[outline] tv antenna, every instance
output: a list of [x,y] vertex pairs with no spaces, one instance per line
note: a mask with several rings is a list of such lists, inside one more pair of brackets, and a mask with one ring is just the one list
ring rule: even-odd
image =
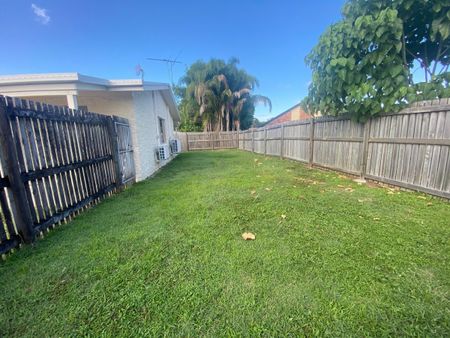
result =
[[184,63],[177,60],[179,55],[181,54],[181,50],[180,53],[178,55],[175,59],[157,58],[146,58],[146,60],[157,62],[163,62],[167,65],[170,77],[170,79],[173,85],[173,68],[175,64],[182,64]]

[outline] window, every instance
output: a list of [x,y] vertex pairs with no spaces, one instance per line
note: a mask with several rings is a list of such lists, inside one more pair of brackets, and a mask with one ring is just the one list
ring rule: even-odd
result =
[[162,118],[158,117],[159,135],[159,139],[161,144],[166,143],[166,135],[165,124],[165,120]]

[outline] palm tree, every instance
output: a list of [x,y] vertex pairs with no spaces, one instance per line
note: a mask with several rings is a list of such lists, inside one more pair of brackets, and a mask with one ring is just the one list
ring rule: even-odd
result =
[[230,98],[232,94],[228,86],[224,75],[217,75],[208,81],[198,83],[195,87],[195,97],[199,107],[199,116],[203,117],[205,131],[210,131],[214,130],[219,131],[223,129],[223,121],[225,116],[228,111],[227,109],[229,105]]
[[245,122],[247,127],[248,116],[253,117],[254,105],[259,103],[263,103],[271,108],[271,102],[267,97],[259,95],[251,95],[258,83],[257,79],[242,69],[237,68],[238,59],[231,59],[227,64],[222,60],[213,59],[206,63],[200,61],[196,62],[187,70],[186,74],[180,82],[186,84],[186,87],[179,86],[179,92],[182,99],[180,104],[184,104],[189,111],[193,124],[197,124],[201,121],[204,131],[235,130],[241,129],[241,122]]
[[[221,104],[222,120],[225,112],[226,120],[226,126],[225,131],[230,131],[230,122],[233,122],[233,130],[240,130],[240,115],[246,102],[250,102],[254,105],[261,103],[265,106],[269,106],[269,110],[272,111],[272,105],[271,101],[268,97],[261,95],[251,94],[253,85],[253,83],[249,81],[244,87],[232,92],[229,87],[227,79],[225,75],[221,74],[217,76],[217,80],[224,84],[225,88]],[[220,128],[221,131],[224,128]]]

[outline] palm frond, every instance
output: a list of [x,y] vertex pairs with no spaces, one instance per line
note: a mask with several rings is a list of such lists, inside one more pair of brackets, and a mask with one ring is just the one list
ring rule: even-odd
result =
[[272,109],[272,104],[271,100],[267,97],[262,95],[252,95],[251,98],[254,104],[256,104],[261,103],[265,105],[263,106],[268,106],[270,112]]

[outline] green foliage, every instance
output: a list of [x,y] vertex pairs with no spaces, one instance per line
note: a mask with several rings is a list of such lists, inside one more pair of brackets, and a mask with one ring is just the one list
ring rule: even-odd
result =
[[252,94],[258,83],[257,79],[242,69],[238,68],[239,59],[233,58],[227,62],[213,58],[208,62],[198,61],[191,65],[175,90],[176,94],[179,98],[179,109],[184,112],[186,118],[181,127],[189,130],[189,128],[211,130],[247,129],[252,123],[256,104],[260,102],[267,104],[271,107],[271,101],[266,97]]
[[[360,185],[335,173],[308,168],[301,164],[238,151],[184,152],[152,178],[136,184],[77,216],[70,224],[58,226],[33,247],[25,246],[0,265],[0,332],[2,337],[248,337],[445,337],[450,331],[449,299],[450,285],[449,244],[450,232],[450,210],[448,202],[411,192],[388,194],[388,189]],[[256,241],[242,241],[241,234],[247,230],[256,234]]]
[[[449,55],[450,41],[450,0],[349,0],[344,7],[342,20],[328,28],[314,48],[307,57],[306,61],[313,71],[308,97],[302,102],[308,111],[319,111],[323,114],[334,115],[349,114],[360,121],[378,113],[396,111],[411,101],[437,98],[450,96],[448,68],[450,61]],[[417,66],[424,71],[424,82],[414,83],[412,74]]]

